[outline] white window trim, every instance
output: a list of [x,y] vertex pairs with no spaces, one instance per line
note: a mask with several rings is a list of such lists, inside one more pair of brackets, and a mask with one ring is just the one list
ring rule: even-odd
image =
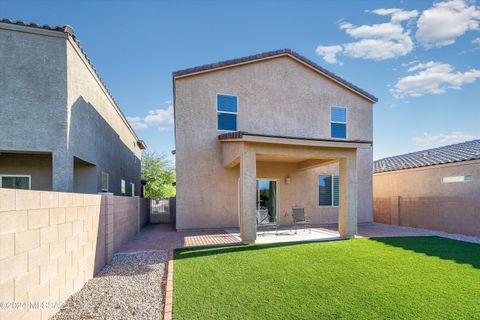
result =
[[[233,132],[238,131],[238,119],[239,101],[239,97],[236,95],[221,93],[216,93],[216,102],[215,100],[216,106],[216,118],[215,116],[216,122],[216,129],[217,131],[226,132]],[[218,96],[220,95],[225,96],[236,97],[237,99],[237,112],[219,111],[218,108]],[[220,129],[218,127],[218,115],[219,113],[228,114],[233,114],[237,116],[236,123],[237,127],[236,130],[232,130]]]
[[29,190],[31,190],[31,175],[15,174],[0,174],[0,188],[2,188],[2,178],[5,177],[13,177],[28,178],[29,182]]
[[[101,176],[101,192],[109,192],[109,173],[105,172],[102,171]],[[104,173],[107,177],[107,190],[103,189],[103,177]]]
[[[330,128],[330,138],[335,139],[343,140],[347,140],[348,136],[348,114],[348,109],[347,107],[335,106],[331,106],[330,109],[330,124],[334,123],[341,124],[345,124],[345,129],[346,133],[345,138],[332,137],[331,125]],[[344,122],[336,121],[332,121],[332,112],[333,108],[345,109],[345,115],[346,121]]]
[[[320,208],[330,208],[328,207],[338,208],[339,206],[334,205],[334,176],[338,176],[334,174],[319,174],[317,177],[317,207]],[[331,205],[320,205],[320,194],[319,190],[318,179],[321,176],[331,176],[332,191],[331,192]],[[339,182],[340,184],[340,179]]]
[[131,193],[131,197],[134,197],[135,195],[135,184],[131,182],[130,183],[130,187],[131,191],[130,189]]

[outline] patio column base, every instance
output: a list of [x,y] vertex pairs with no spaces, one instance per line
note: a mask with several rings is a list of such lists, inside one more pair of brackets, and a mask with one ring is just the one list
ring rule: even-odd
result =
[[256,216],[256,153],[244,146],[243,146],[240,158],[240,235],[243,243],[254,243],[257,235]]

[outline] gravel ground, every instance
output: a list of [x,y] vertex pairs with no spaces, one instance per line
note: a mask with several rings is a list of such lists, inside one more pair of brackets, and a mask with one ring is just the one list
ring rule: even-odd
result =
[[116,254],[110,264],[106,265],[96,277],[88,281],[79,292],[73,295],[64,303],[59,311],[52,319],[56,320],[67,319],[162,319],[163,295],[162,283],[168,255],[166,250],[159,251],[141,252],[125,254]]

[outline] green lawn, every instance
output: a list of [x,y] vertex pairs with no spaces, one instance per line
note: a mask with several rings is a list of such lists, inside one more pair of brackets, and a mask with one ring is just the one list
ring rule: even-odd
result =
[[298,244],[257,245],[229,247],[216,247],[176,250],[174,265],[174,294],[173,319],[385,319],[480,319],[480,245],[473,244],[436,237],[400,238],[355,239],[351,240]]

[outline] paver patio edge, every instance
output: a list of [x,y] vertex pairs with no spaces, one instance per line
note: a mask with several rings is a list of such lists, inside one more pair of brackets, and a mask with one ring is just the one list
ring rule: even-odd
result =
[[173,249],[168,249],[168,260],[166,274],[166,280],[164,288],[165,288],[164,293],[164,303],[163,316],[163,320],[172,320],[173,314]]

